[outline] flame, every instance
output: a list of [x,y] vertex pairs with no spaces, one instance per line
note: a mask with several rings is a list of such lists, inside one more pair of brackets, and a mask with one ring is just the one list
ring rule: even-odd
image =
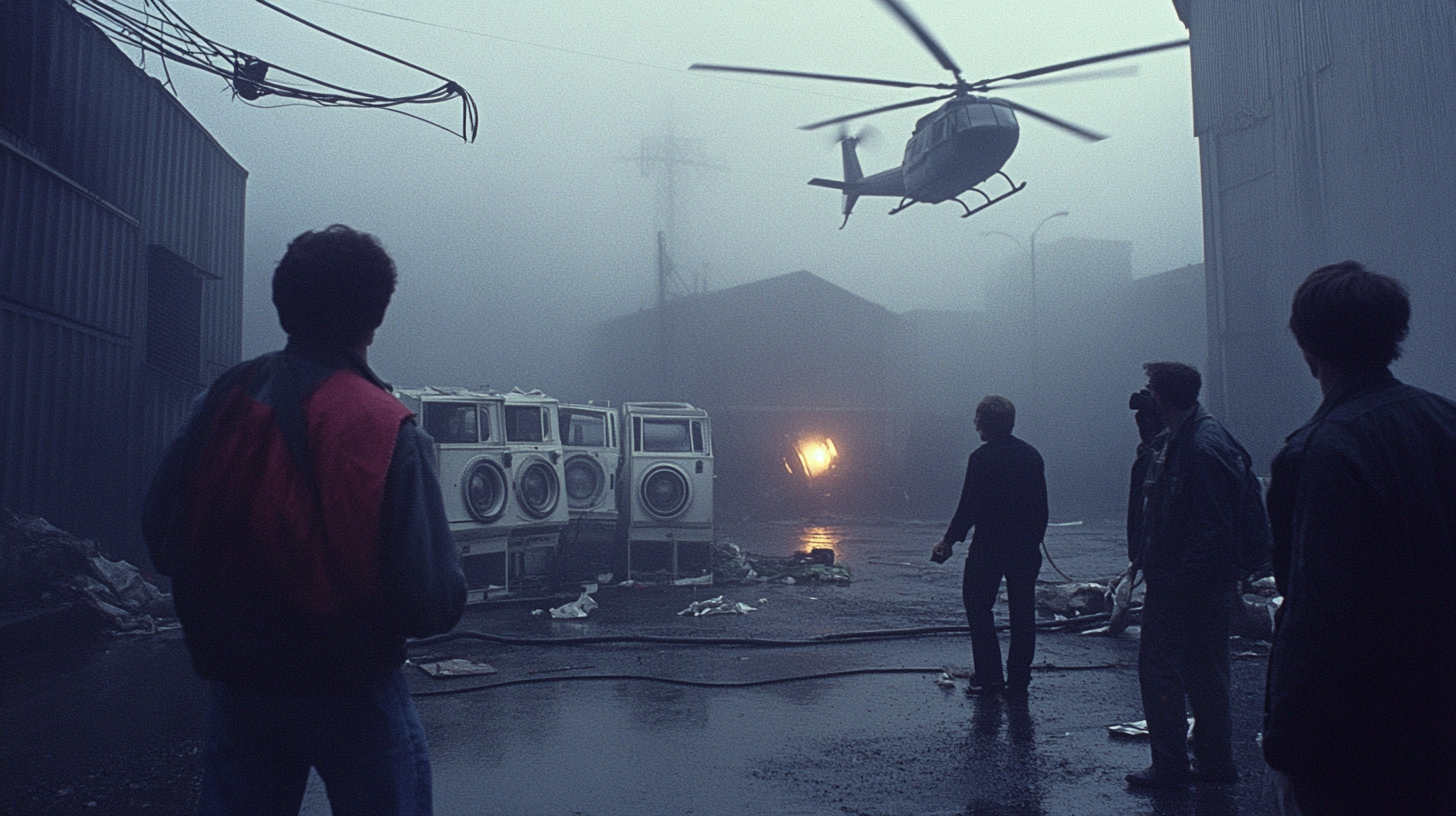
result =
[[794,446],[805,474],[812,479],[819,476],[833,468],[838,458],[837,450],[832,440],[827,437],[802,439]]

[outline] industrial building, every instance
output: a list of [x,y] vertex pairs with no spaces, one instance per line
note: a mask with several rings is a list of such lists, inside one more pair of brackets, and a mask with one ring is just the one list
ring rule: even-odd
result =
[[0,466],[0,503],[22,515],[38,515],[78,535],[95,538],[109,554],[146,564],[136,520],[145,484],[158,457],[200,389],[240,358],[245,186],[247,174],[159,81],[139,69],[109,38],[62,0],[0,0],[0,233],[0,432],[5,444]]
[[1319,402],[1319,394],[1286,327],[1293,292],[1309,271],[1350,258],[1405,282],[1414,301],[1411,334],[1395,373],[1403,380],[1450,396],[1456,389],[1456,194],[1456,6],[1447,0],[1381,3],[1364,0],[1297,0],[1275,3],[1226,3],[1173,0],[1190,36],[1194,124],[1201,156],[1209,338],[1208,405],[1248,447],[1263,472],[1286,435],[1306,422]]

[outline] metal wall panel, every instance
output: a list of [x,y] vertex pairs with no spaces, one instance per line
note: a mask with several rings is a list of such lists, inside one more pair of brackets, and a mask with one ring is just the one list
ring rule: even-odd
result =
[[[144,562],[135,524],[143,490],[158,457],[202,386],[238,359],[241,349],[242,242],[246,173],[156,80],[142,72],[98,30],[62,0],[0,0],[0,174],[0,413],[6,452],[0,470],[0,500],[17,512],[39,514],[80,535],[96,538],[114,554]],[[148,338],[147,256],[152,247],[163,247],[200,271],[200,312],[182,321],[201,329],[171,334],[187,349],[155,349],[163,360],[197,360],[167,374],[145,363],[148,342],[167,343],[167,337]]]
[[1201,142],[1210,337],[1210,398],[1264,464],[1285,435],[1306,419],[1320,398],[1284,325],[1293,291],[1310,270],[1351,257],[1404,281],[1412,293],[1415,310],[1407,357],[1397,365],[1396,375],[1445,394],[1456,394],[1456,331],[1456,195],[1456,96],[1456,3],[1446,0],[1375,3],[1358,0],[1229,3],[1194,0],[1185,6],[1192,44],[1195,129]]

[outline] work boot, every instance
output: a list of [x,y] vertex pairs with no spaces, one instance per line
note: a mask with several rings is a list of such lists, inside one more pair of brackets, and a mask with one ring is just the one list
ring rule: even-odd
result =
[[1185,787],[1191,782],[1189,772],[1178,773],[1160,770],[1153,766],[1149,766],[1143,770],[1127,774],[1125,778],[1129,786],[1150,789],[1176,789]]
[[998,679],[994,680],[983,680],[978,676],[973,674],[969,679],[966,691],[967,695],[996,696],[1001,695],[1005,689],[1004,683]]

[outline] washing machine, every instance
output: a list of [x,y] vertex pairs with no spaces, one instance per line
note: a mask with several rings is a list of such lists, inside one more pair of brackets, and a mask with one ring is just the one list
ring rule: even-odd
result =
[[503,437],[503,401],[499,394],[457,388],[425,387],[395,390],[395,396],[415,413],[420,427],[434,439],[435,458],[446,516],[467,577],[468,601],[474,603],[509,594],[511,581],[507,563],[508,544],[519,519],[514,511],[513,456]]
[[546,590],[558,577],[560,565],[557,556],[559,537],[570,518],[565,492],[564,454],[559,421],[559,402],[538,390],[528,391],[514,389],[499,396],[506,456],[504,460],[510,481],[512,500],[507,502],[505,516],[512,519],[507,549],[509,577],[517,588]]
[[564,452],[563,473],[569,522],[561,534],[559,552],[567,580],[611,582],[616,575],[625,575],[625,548],[618,538],[619,504],[617,489],[622,457],[619,435],[619,411],[608,403],[560,404],[559,423]]
[[622,411],[624,426],[622,488],[622,511],[626,516],[627,575],[670,573],[673,579],[711,577],[711,543],[713,539],[713,461],[710,422],[707,412],[686,403],[674,402],[624,403]]

